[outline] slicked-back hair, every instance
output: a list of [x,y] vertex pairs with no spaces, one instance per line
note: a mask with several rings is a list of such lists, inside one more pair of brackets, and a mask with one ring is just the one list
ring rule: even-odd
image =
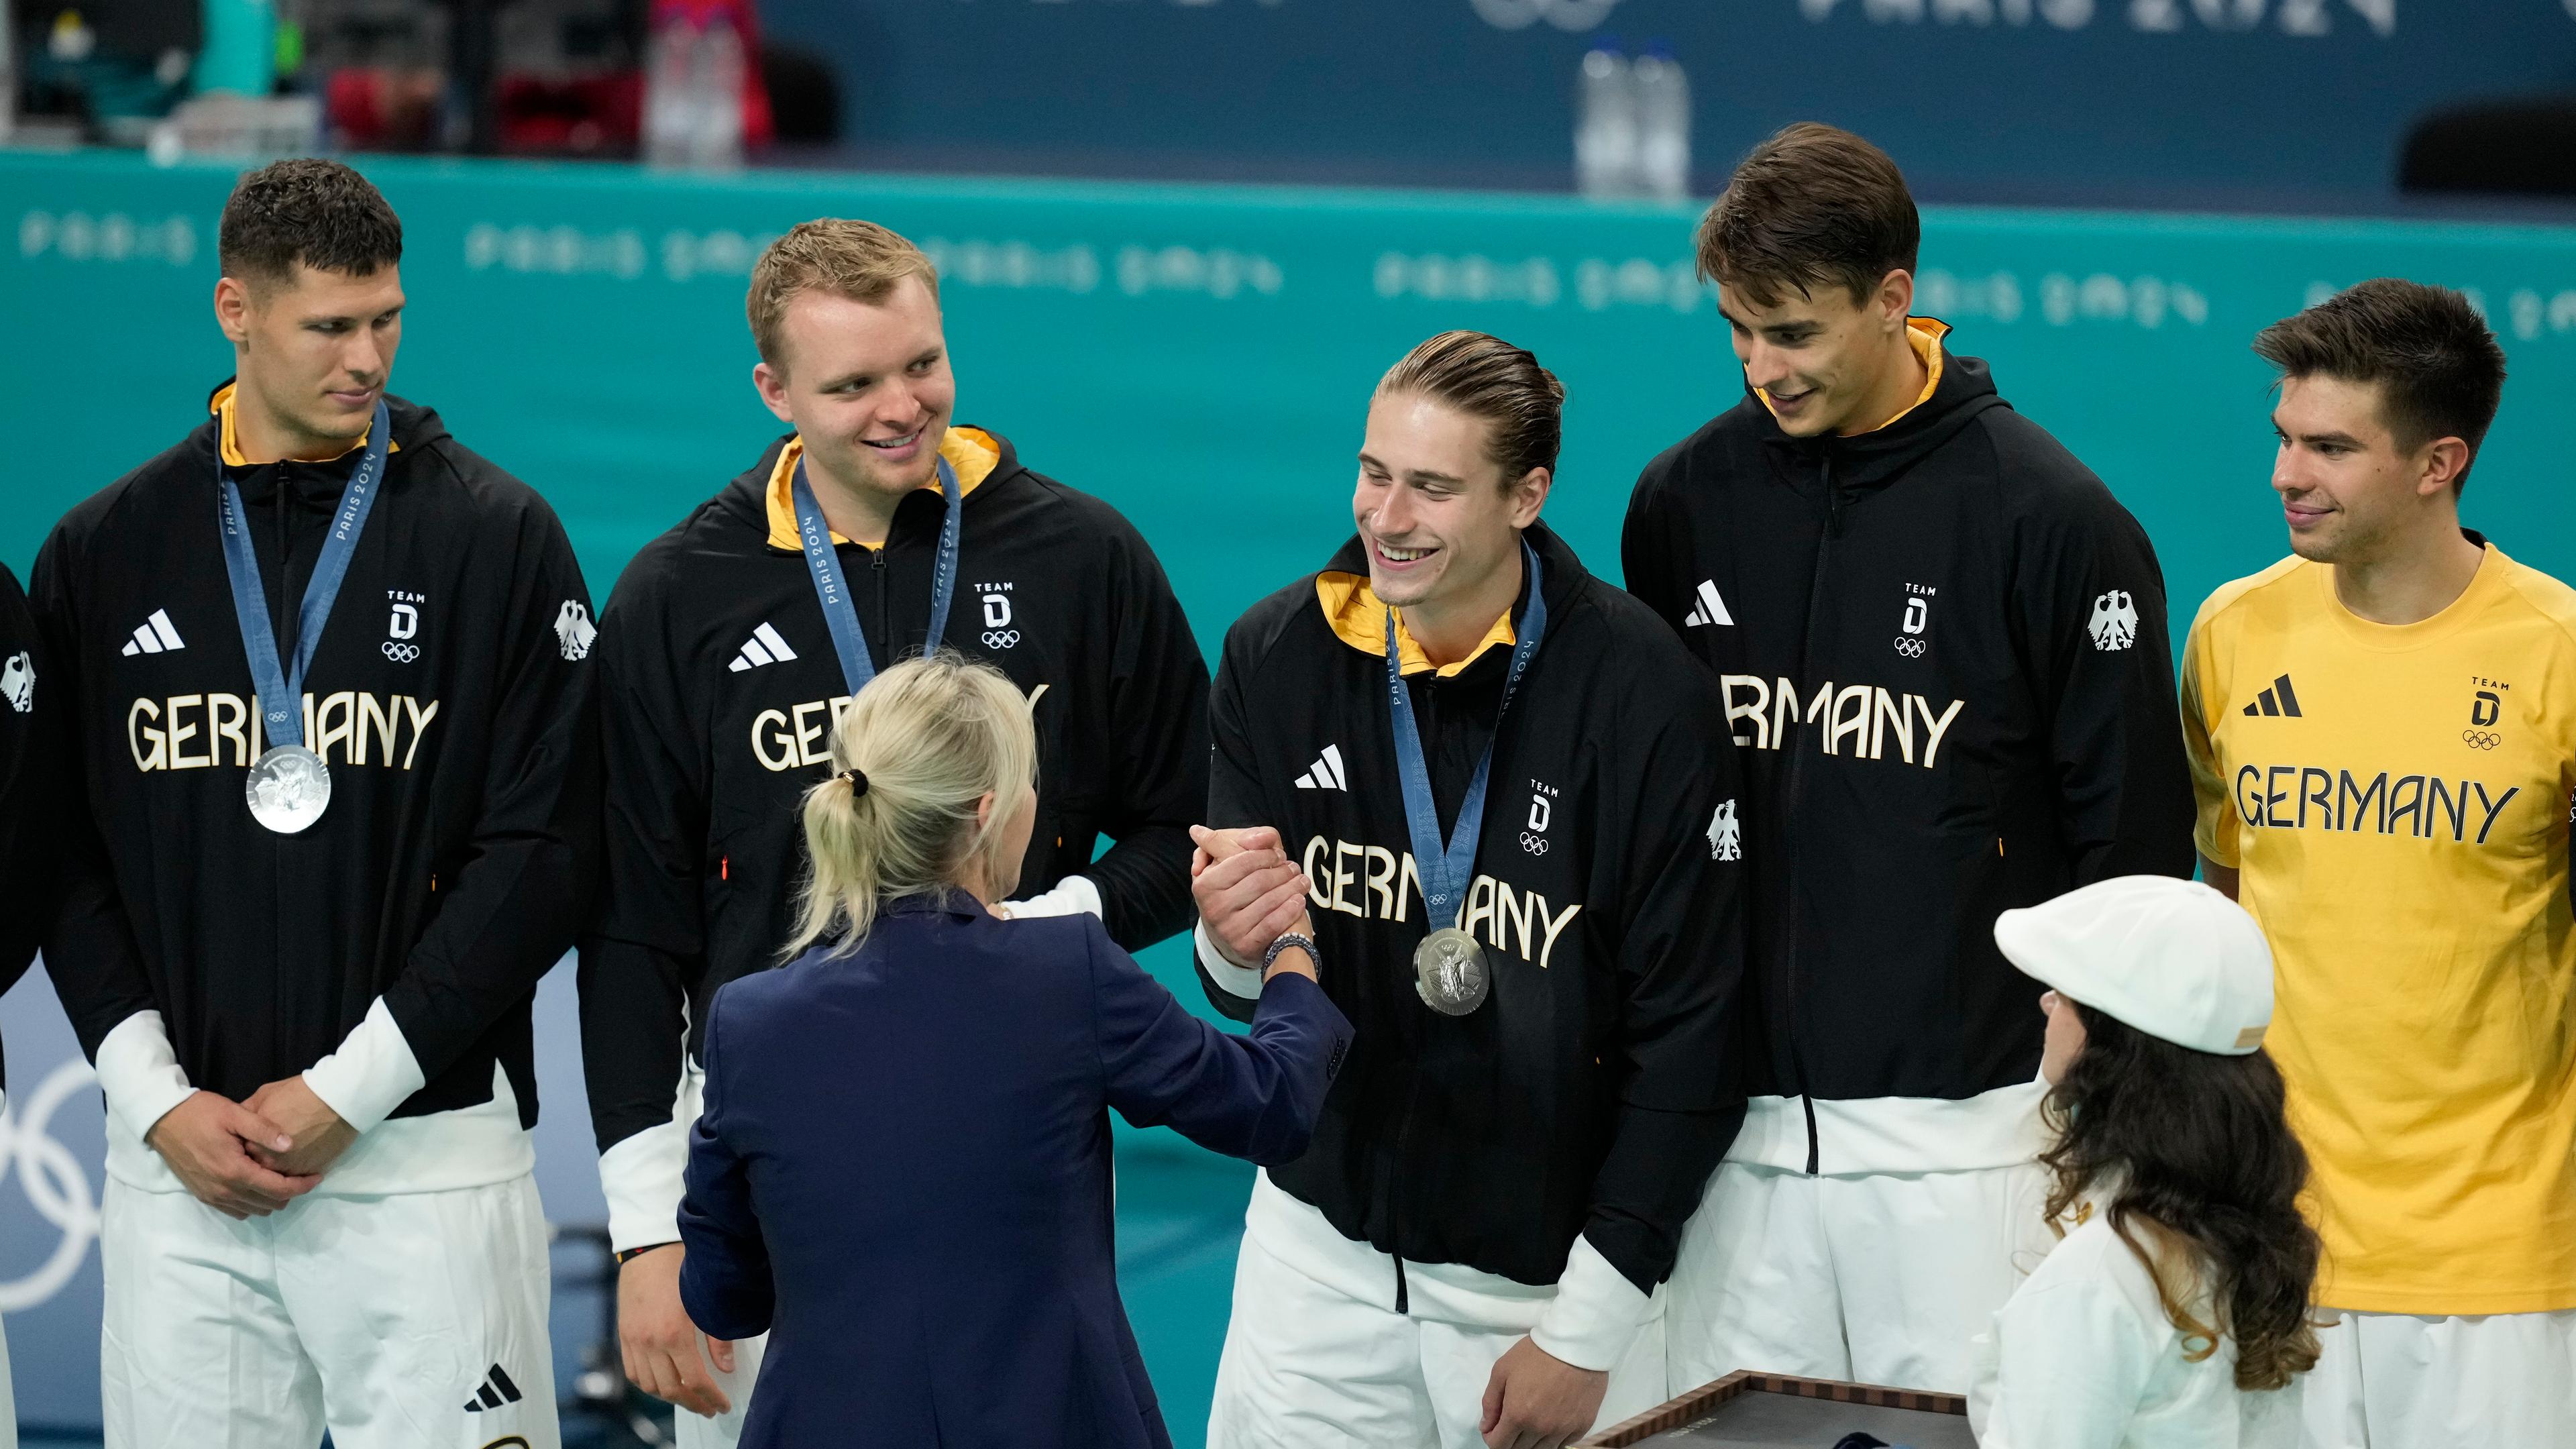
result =
[[1505,488],[1515,487],[1532,469],[1554,469],[1561,446],[1564,386],[1528,351],[1485,333],[1459,330],[1439,334],[1420,343],[1382,377],[1376,392],[1389,395],[1409,394],[1430,398],[1493,424],[1487,442],[1487,456],[1500,467]]
[[1791,291],[1811,295],[1820,287],[1838,284],[1864,303],[1890,271],[1915,271],[1920,245],[1920,216],[1902,174],[1885,152],[1859,136],[1819,122],[1792,123],[1758,145],[1746,156],[1698,226],[1694,244],[1701,279],[1721,283],[1757,306],[1770,307]]
[[[2443,436],[2463,439],[2473,459],[2498,409],[2506,373],[2505,355],[2494,334],[2461,292],[2389,277],[2365,281],[2260,331],[2252,348],[2290,380],[2323,376],[2354,384],[2377,384],[2383,420],[2400,450],[2410,453]],[[2464,466],[2454,487],[2464,486],[2468,470]]]
[[224,275],[245,283],[270,284],[291,280],[299,262],[314,269],[361,277],[399,263],[402,252],[402,223],[378,190],[359,173],[341,162],[319,158],[293,158],[274,162],[243,175],[225,204],[218,228],[218,259]]
[[747,317],[759,355],[773,367],[783,367],[781,331],[786,311],[797,296],[815,290],[861,303],[881,303],[906,277],[919,277],[937,300],[938,272],[930,258],[908,239],[881,225],[857,219],[822,218],[797,224],[770,244],[754,266],[746,300]]

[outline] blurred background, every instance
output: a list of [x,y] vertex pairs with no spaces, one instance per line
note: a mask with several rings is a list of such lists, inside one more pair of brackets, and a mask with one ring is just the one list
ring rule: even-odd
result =
[[[1690,226],[1742,151],[1789,120],[1831,120],[1888,148],[1927,205],[1918,310],[1953,322],[1955,349],[1991,359],[2004,396],[2071,446],[2145,523],[2164,564],[2177,641],[2204,594],[2286,551],[2269,493],[2268,373],[2245,345],[2259,327],[2366,276],[2394,274],[2465,288],[2504,339],[2513,375],[2464,511],[2506,551],[2564,578],[2576,573],[2576,524],[2560,433],[2576,388],[2576,0],[926,0],[7,0],[0,63],[0,402],[10,441],[0,558],[22,575],[60,513],[190,429],[231,360],[210,318],[216,216],[239,170],[274,154],[340,153],[381,186],[406,221],[407,336],[394,386],[546,495],[565,519],[599,602],[635,549],[755,458],[777,427],[751,394],[742,286],[765,241],[807,216],[865,215],[913,236],[940,262],[963,420],[1011,436],[1030,465],[1118,504],[1156,546],[1210,655],[1245,605],[1323,560],[1342,538],[1362,407],[1378,372],[1432,331],[1476,326],[1530,346],[1569,386],[1566,456],[1549,516],[1598,574],[1617,578],[1616,529],[1637,468],[1742,394],[1721,321],[1690,265]],[[41,972],[0,1000],[10,1071],[0,1131],[0,1295],[29,1442],[95,1442],[101,1103]],[[1178,1441],[1200,1442],[1250,1170],[1121,1126],[1120,1262],[1130,1310]],[[568,966],[540,989],[540,1187],[557,1228],[555,1342],[568,1444],[661,1443],[667,1421],[617,1377]],[[1185,1001],[1200,1004],[1184,948],[1168,943],[1144,959]]]

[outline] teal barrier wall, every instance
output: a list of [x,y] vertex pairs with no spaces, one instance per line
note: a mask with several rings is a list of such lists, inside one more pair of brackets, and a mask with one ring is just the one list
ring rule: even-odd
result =
[[[1615,574],[1615,529],[1637,467],[1738,395],[1740,380],[1708,293],[1690,280],[1688,211],[1515,197],[757,174],[732,181],[672,181],[627,170],[375,160],[366,164],[406,219],[409,312],[396,389],[440,408],[459,437],[524,476],[560,509],[601,597],[632,550],[753,459],[777,426],[754,398],[741,300],[747,267],[768,235],[816,213],[869,216],[932,246],[940,259],[963,418],[1007,432],[1030,463],[1122,506],[1158,547],[1207,646],[1252,598],[1318,562],[1341,536],[1365,396],[1378,373],[1420,337],[1451,326],[1482,327],[1533,348],[1569,387],[1567,449],[1550,516],[1600,572]],[[2145,522],[2182,617],[2212,585],[2270,562],[2286,548],[2268,493],[2267,371],[2245,346],[2254,331],[2327,289],[2388,272],[2474,289],[2500,327],[2514,372],[2466,508],[2509,551],[2560,574],[2576,572],[2576,512],[2563,503],[2557,425],[2576,388],[2576,229],[1950,210],[1926,217],[1923,308],[1956,324],[1956,347],[1991,359],[2003,394],[2087,460]],[[0,497],[0,556],[22,570],[59,512],[184,431],[230,357],[211,320],[214,230],[229,170],[155,170],[117,158],[1,158],[0,361],[16,476]]]
[[[1344,536],[1364,399],[1378,374],[1419,338],[1449,327],[1482,327],[1533,348],[1569,387],[1567,446],[1549,517],[1608,576],[1629,483],[1645,459],[1739,397],[1740,379],[1709,296],[1689,274],[1689,211],[1518,197],[986,182],[773,174],[683,182],[620,169],[367,161],[407,223],[409,312],[396,390],[440,408],[459,437],[537,486],[562,513],[600,598],[632,551],[753,459],[778,427],[754,399],[741,299],[749,264],[769,234],[817,213],[870,216],[921,240],[940,259],[963,418],[1010,434],[1030,464],[1116,502],[1156,545],[1208,649],[1247,603],[1323,559]],[[2514,378],[2467,497],[2467,517],[2527,563],[2576,576],[2576,511],[2566,502],[2561,429],[2576,393],[2576,230],[1941,210],[1927,216],[1921,309],[1954,322],[1956,347],[1991,359],[2004,394],[2092,465],[2143,521],[2163,558],[2179,632],[2206,591],[2285,552],[2269,475],[2268,372],[2245,346],[2255,330],[2339,285],[2389,272],[2473,289],[2505,338]],[[220,168],[154,170],[121,157],[0,157],[0,417],[7,423],[9,479],[0,492],[0,557],[23,573],[56,516],[190,428],[231,358],[211,319],[215,221],[232,176]],[[97,1112],[41,980],[9,996],[13,1109],[62,1108],[0,1157],[0,1306],[8,1315],[22,1409],[32,1420],[95,1424],[95,1268],[81,1215],[98,1182]],[[1175,1432],[1196,1443],[1221,1330],[1245,1174],[1158,1133],[1122,1147],[1122,1279]],[[539,994],[546,1115],[539,1129],[540,1181],[552,1217],[600,1218],[580,1100],[567,972]],[[558,1293],[559,1382],[596,1305]],[[1190,998],[1185,956],[1165,947],[1147,960]]]

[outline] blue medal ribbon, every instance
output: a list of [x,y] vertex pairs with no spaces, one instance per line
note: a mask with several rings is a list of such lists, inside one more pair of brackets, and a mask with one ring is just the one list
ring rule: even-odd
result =
[[302,694],[304,682],[361,533],[379,491],[390,443],[389,410],[380,396],[362,456],[349,479],[299,608],[299,636],[291,666],[282,665],[238,486],[225,471],[218,448],[217,470],[219,522],[227,571],[239,626],[260,705],[264,737],[271,746],[303,746]]
[[[830,528],[808,484],[801,455],[793,473],[792,494],[802,549],[851,695],[856,695],[877,673],[833,543]],[[962,490],[954,470],[943,456],[936,460],[937,475],[947,508],[940,534],[925,649],[934,652],[941,643],[952,599],[962,526]]]
[[1425,900],[1427,928],[1435,930],[1454,924],[1471,880],[1495,746],[1511,699],[1545,631],[1546,615],[1541,564],[1526,540],[1521,544],[1528,576],[1528,600],[1516,625],[1517,637],[1492,736],[1474,770],[1446,846],[1441,842],[1426,759],[1416,718],[1402,675],[1395,611],[1387,610],[1385,645],[1391,716],[1401,788],[1418,875]]

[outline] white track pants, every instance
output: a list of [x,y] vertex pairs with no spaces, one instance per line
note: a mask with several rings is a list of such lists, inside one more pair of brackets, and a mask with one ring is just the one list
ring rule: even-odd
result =
[[1685,1229],[1665,1313],[1671,1388],[1681,1394],[1741,1368],[1955,1394],[1967,1392],[1976,1375],[1971,1343],[2044,1251],[2043,1180],[2036,1165],[1954,1172],[1821,1176],[1728,1162],[1713,1174],[1702,1204]]
[[739,1442],[768,1339],[767,1333],[733,1343],[735,1367],[731,1373],[718,1372],[709,1361],[709,1374],[725,1393],[732,1407],[720,1416],[706,1417],[682,1408],[674,1411],[674,1449],[730,1449]]
[[18,1441],[14,1395],[4,1330],[0,1332],[0,1449],[17,1449]]
[[2303,1383],[2304,1444],[2310,1449],[2569,1449],[2576,1444],[2576,1311],[2441,1317],[2346,1312],[2320,1334],[2324,1354]]
[[[1484,1396],[1494,1363],[1534,1326],[1556,1292],[1452,1265],[1407,1265],[1408,1313],[1394,1312],[1395,1261],[1367,1245],[1339,1238],[1317,1211],[1272,1186],[1261,1179],[1238,1261],[1231,1314],[1208,1428],[1208,1449],[1346,1449],[1353,1445],[1484,1449],[1479,1427]],[[1665,1400],[1660,1322],[1650,1318],[1612,1375],[1596,1429],[1654,1407]],[[1264,1207],[1312,1216],[1321,1229],[1284,1241]]]
[[326,1426],[339,1449],[559,1449],[548,1313],[550,1277],[546,1229],[531,1177],[486,1186],[375,1197],[306,1197],[267,1217],[235,1222],[185,1194],[142,1191],[110,1179],[103,1209],[102,1395],[107,1449],[298,1449],[318,1443]]

